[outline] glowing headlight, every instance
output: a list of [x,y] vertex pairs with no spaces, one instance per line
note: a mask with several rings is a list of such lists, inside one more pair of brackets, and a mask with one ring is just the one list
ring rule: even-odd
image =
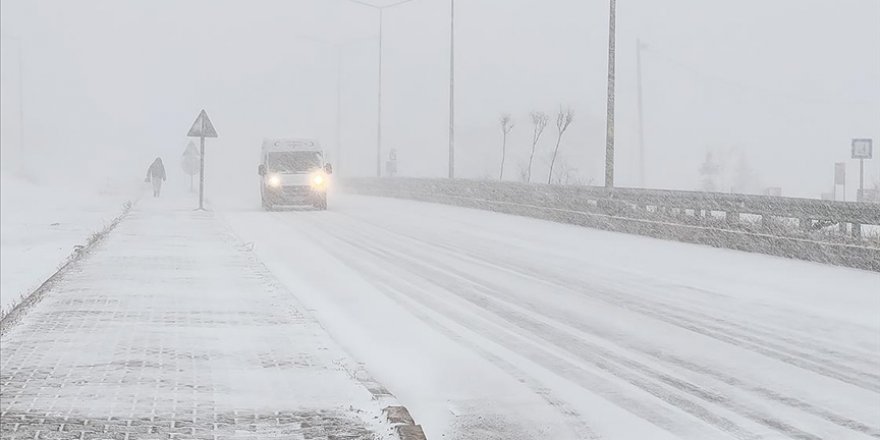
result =
[[325,183],[325,179],[324,175],[320,174],[314,174],[311,178],[311,182],[313,186],[320,186],[324,184]]
[[282,183],[282,180],[280,176],[276,174],[271,174],[273,175],[268,176],[266,184],[271,187],[276,188],[281,187]]

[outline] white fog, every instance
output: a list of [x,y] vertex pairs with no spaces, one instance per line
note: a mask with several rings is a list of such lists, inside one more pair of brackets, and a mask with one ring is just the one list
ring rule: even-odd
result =
[[[867,439],[880,435],[880,169],[880,0],[602,0],[0,0],[0,351],[0,438],[248,439],[315,438],[388,439]],[[610,5],[615,5],[613,128],[608,125]],[[205,143],[203,198],[199,191],[199,142]],[[216,130],[216,138],[197,117],[203,109]],[[613,167],[605,148],[613,132]]]

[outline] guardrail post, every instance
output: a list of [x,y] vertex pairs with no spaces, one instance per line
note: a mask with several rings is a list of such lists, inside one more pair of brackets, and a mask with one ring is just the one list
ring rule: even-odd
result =
[[843,234],[841,235],[846,235],[847,231],[847,223],[842,221],[838,223],[838,227],[839,233]]
[[739,221],[739,213],[737,212],[728,211],[727,213],[726,211],[726,220],[729,225],[734,225],[738,223]]
[[857,239],[861,239],[861,224],[857,223],[852,223],[852,237]]
[[801,218],[799,221],[800,226],[802,230],[807,231],[811,230],[812,223],[811,219],[807,218]]

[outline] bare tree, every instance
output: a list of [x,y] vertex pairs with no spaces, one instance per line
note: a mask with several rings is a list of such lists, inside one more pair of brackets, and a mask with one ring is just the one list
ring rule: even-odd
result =
[[534,126],[532,146],[528,164],[527,175],[526,181],[531,182],[531,173],[533,160],[537,144],[548,123],[549,118],[545,112],[536,111],[531,113],[531,119]]
[[575,184],[580,180],[578,174],[578,169],[572,166],[565,154],[559,154],[555,162],[555,168],[556,172],[552,175],[552,181],[549,183],[566,185]]
[[702,179],[701,184],[701,190],[710,192],[716,191],[717,187],[716,183],[720,170],[720,166],[715,160],[711,151],[707,152],[704,160],[699,169],[699,172]]
[[551,185],[554,165],[556,161],[562,137],[570,125],[573,120],[573,111],[569,108],[560,108],[557,118],[556,124],[557,126],[557,139],[549,170],[548,183]]
[[515,125],[510,115],[508,114],[503,114],[500,119],[500,123],[502,131],[502,151],[499,180],[503,180],[504,168],[506,153],[506,149],[507,137],[508,135]]
[[529,177],[528,176],[528,166],[527,162],[523,161],[519,163],[519,165],[518,169],[519,175],[518,177],[520,182],[527,182]]

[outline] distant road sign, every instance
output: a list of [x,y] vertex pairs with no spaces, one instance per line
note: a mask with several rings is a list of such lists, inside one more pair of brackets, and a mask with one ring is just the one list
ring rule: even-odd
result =
[[769,196],[779,197],[782,196],[782,188],[780,187],[769,187],[764,189],[764,195]]
[[192,156],[197,158],[199,155],[199,151],[193,141],[189,141],[185,150],[183,154],[183,156]]
[[872,159],[872,139],[852,139],[852,159]]
[[845,185],[846,180],[845,176],[846,172],[846,164],[841,162],[837,162],[839,163],[835,163],[834,181],[836,185]]
[[190,137],[217,137],[217,134],[209,118],[204,109],[202,109],[187,135]]
[[193,176],[199,173],[200,162],[200,158],[198,153],[194,154],[184,154],[182,158],[182,167],[184,172],[188,175]]

